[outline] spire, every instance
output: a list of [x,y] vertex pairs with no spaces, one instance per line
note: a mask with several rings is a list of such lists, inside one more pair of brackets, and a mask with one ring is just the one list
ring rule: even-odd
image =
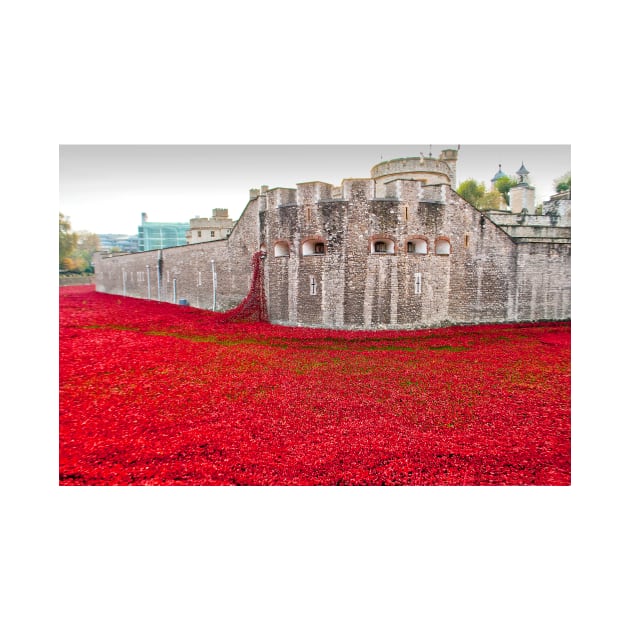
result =
[[522,164],[516,174],[518,175],[519,179],[519,183],[527,183],[527,176],[529,172],[525,167],[523,161]]

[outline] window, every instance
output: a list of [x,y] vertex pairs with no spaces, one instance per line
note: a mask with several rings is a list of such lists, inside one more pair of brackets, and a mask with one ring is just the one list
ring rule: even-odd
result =
[[211,230],[210,232],[210,236],[213,237],[215,236],[215,231]]
[[427,241],[422,238],[416,238],[418,239],[413,239],[407,242],[407,253],[420,254],[427,254],[428,250]]
[[274,257],[286,257],[290,254],[288,242],[282,241],[275,244],[274,249]]
[[311,239],[303,242],[302,247],[302,255],[305,256],[321,255],[325,255],[326,249],[324,241],[316,239]]
[[418,272],[414,274],[414,294],[418,295],[421,294],[422,278],[422,274]]
[[382,254],[395,254],[395,246],[394,241],[388,238],[378,238],[371,242],[371,253]]
[[464,247],[468,247],[469,245],[469,236],[467,233],[464,237]]
[[309,276],[310,295],[316,295],[317,293],[317,286],[316,281],[314,276]]
[[197,233],[198,237],[201,237],[202,235],[201,229],[200,231],[199,229]]
[[447,239],[443,238],[438,238],[435,243],[435,253],[438,255],[449,255],[451,252],[451,247],[450,243]]

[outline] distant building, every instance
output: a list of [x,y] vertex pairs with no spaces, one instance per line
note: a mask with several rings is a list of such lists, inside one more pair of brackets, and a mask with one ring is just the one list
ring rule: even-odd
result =
[[138,244],[138,235],[106,234],[98,234],[101,250],[102,250],[111,252],[115,247],[117,251],[128,253],[135,253],[139,251]]
[[147,222],[147,213],[142,213],[142,223],[138,228],[138,252],[155,250],[187,244],[186,233],[190,227],[188,223],[152,222]]
[[228,210],[223,208],[212,209],[212,218],[204,218],[196,217],[190,220],[190,228],[186,233],[186,240],[188,244],[192,244],[223,239],[227,238],[231,232],[235,222],[228,217]]

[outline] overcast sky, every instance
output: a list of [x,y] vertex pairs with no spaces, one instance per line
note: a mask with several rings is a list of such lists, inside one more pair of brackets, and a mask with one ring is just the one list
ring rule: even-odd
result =
[[[61,145],[59,152],[60,183],[60,212],[69,217],[74,231],[84,230],[96,233],[136,234],[143,212],[147,213],[149,221],[186,222],[196,216],[209,217],[213,208],[228,208],[231,219],[238,219],[249,200],[249,188],[270,187],[295,187],[296,183],[317,180],[339,185],[344,178],[369,177],[371,167],[381,161],[396,158],[431,154],[437,157],[443,148],[457,148],[456,144],[442,145],[242,145]],[[570,170],[570,145],[462,145],[459,153],[457,183],[471,177],[488,185],[500,166],[506,174],[513,175],[523,162],[530,172],[530,181],[537,189],[537,203],[553,194],[553,180]]]

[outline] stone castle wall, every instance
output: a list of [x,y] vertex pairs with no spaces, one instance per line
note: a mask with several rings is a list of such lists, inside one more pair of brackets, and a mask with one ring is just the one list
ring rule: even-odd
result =
[[[220,240],[131,254],[96,255],[94,261],[96,290],[125,296],[178,303],[184,299],[192,306],[204,309],[228,310],[238,305],[248,292],[251,274],[251,259],[259,244],[259,219],[256,201],[250,201],[228,239]],[[216,294],[215,290],[212,260],[216,277]]]
[[[570,315],[570,241],[518,242],[486,215],[472,207],[446,184],[424,186],[418,181],[400,179],[389,182],[378,197],[375,179],[345,179],[339,188],[323,182],[305,182],[293,189],[250,190],[250,200],[228,239],[135,254],[115,255],[95,259],[97,290],[135,297],[157,299],[158,265],[160,274],[160,300],[174,302],[185,299],[193,307],[213,309],[215,291],[211,260],[216,272],[216,310],[225,311],[239,304],[250,288],[252,255],[262,247],[268,252],[263,266],[270,321],[290,325],[361,329],[438,327],[443,325],[569,319]],[[415,251],[407,251],[409,241]]]

